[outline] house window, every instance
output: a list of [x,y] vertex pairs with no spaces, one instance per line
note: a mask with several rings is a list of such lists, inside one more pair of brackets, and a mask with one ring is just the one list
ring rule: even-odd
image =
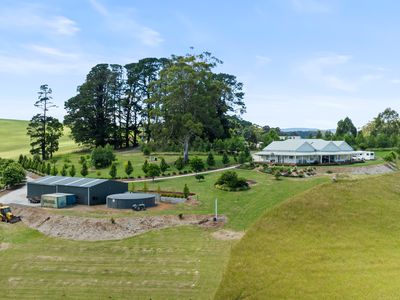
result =
[[293,156],[289,156],[289,159],[293,159],[295,157]]

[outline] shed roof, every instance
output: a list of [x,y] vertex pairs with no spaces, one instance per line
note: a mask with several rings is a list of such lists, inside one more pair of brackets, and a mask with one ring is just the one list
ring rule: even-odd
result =
[[53,186],[58,185],[62,186],[81,187],[88,188],[105,182],[110,180],[104,179],[83,178],[75,177],[51,176],[46,176],[39,179],[29,182],[32,184],[50,185]]

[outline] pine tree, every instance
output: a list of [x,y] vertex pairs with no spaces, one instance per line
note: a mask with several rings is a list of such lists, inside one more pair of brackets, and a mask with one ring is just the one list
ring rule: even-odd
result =
[[214,166],[215,164],[215,160],[213,155],[211,152],[208,154],[207,161],[207,165],[210,166]]
[[52,176],[56,176],[58,174],[58,170],[55,164],[54,164],[51,170],[51,174]]
[[86,162],[86,161],[82,164],[81,174],[84,178],[85,177],[88,175],[88,168]]
[[47,163],[46,170],[46,174],[49,175],[50,175],[51,171],[51,164],[49,163]]
[[76,170],[74,165],[72,165],[69,171],[69,175],[72,177],[74,177],[76,174]]
[[189,197],[190,192],[188,187],[186,183],[183,190],[184,197],[187,198]]
[[112,163],[109,173],[110,177],[114,179],[115,179],[117,175],[117,171],[116,164],[114,163]]
[[166,162],[164,158],[161,158],[160,167],[161,173],[163,173],[168,170],[169,166]]
[[148,170],[149,164],[147,160],[146,159],[142,167],[142,171],[146,174],[148,173]]
[[66,176],[67,174],[67,166],[64,164],[61,171],[61,176]]
[[131,162],[132,161],[128,160],[125,166],[125,172],[129,178],[130,176],[131,175],[133,171],[133,167]]
[[229,164],[230,160],[226,152],[224,152],[223,155],[222,159],[222,163],[225,165]]

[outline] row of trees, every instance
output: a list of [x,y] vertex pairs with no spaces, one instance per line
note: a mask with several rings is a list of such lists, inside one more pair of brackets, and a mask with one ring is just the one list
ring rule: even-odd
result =
[[369,122],[358,131],[351,119],[347,117],[345,119],[338,121],[336,132],[334,133],[327,131],[324,133],[318,131],[315,137],[318,138],[323,138],[327,140],[344,140],[353,146],[361,149],[374,148],[391,148],[400,147],[400,118],[398,113],[394,109],[388,108],[376,116],[373,120]]
[[197,138],[211,142],[231,136],[231,127],[230,116],[242,114],[245,110],[243,99],[242,85],[233,75],[212,72],[222,62],[207,52],[197,55],[173,56],[169,58],[146,58],[124,66],[104,64],[96,65],[88,74],[84,83],[78,87],[78,94],[64,103],[66,111],[65,124],[71,128],[72,136],[76,142],[92,147],[109,144],[116,148],[136,146],[139,140],[160,145],[180,144],[183,152],[184,161],[188,162],[188,153],[191,143]]

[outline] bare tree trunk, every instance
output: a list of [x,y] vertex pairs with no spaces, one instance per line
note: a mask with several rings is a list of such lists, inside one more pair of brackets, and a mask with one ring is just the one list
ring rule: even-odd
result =
[[186,136],[184,139],[184,155],[183,160],[185,164],[188,162],[189,158],[189,153],[188,155],[189,148],[189,144],[190,136]]

